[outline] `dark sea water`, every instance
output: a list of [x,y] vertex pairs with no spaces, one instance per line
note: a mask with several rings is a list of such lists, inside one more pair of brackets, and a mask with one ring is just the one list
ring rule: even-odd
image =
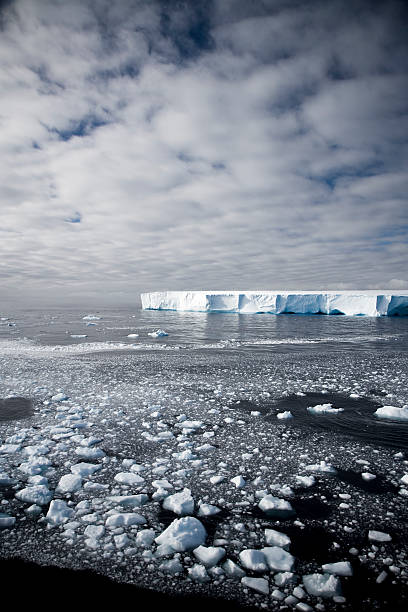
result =
[[[235,349],[255,351],[276,350],[283,352],[305,348],[309,350],[355,351],[370,349],[385,351],[408,351],[408,317],[356,317],[313,315],[274,315],[264,314],[206,313],[118,309],[86,312],[82,310],[52,310],[44,312],[39,310],[15,311],[11,313],[2,313],[5,320],[0,321],[0,340],[28,340],[40,346],[71,346],[82,345],[85,351],[90,343],[100,343],[100,350],[105,349],[104,344],[121,343],[138,350],[146,347],[158,350],[164,347],[190,349]],[[153,340],[146,334],[159,328],[168,331],[170,336]],[[97,320],[83,320],[89,314],[101,318]],[[140,334],[138,338],[127,338],[132,333]],[[72,338],[76,336],[86,335],[86,338]]]
[[[193,494],[196,518],[200,502],[217,505],[222,511],[217,518],[201,518],[207,530],[206,546],[224,546],[227,557],[240,565],[239,550],[264,546],[264,528],[275,528],[292,538],[291,551],[295,558],[295,582],[279,588],[287,598],[305,574],[320,572],[322,563],[350,560],[355,576],[340,578],[345,602],[324,599],[326,610],[400,610],[407,605],[408,546],[406,502],[408,498],[401,480],[408,471],[408,422],[377,418],[375,411],[382,406],[408,406],[408,318],[305,315],[255,315],[190,313],[123,309],[92,311],[72,310],[20,310],[0,313],[0,482],[1,512],[17,519],[14,526],[0,529],[0,551],[4,572],[18,572],[22,577],[37,574],[30,563],[62,568],[58,574],[41,570],[40,577],[82,587],[89,574],[71,572],[93,571],[92,582],[105,592],[128,598],[130,587],[144,602],[151,588],[159,605],[178,610],[192,605],[289,609],[274,596],[276,572],[270,572],[268,596],[244,587],[239,580],[229,578],[219,566],[203,583],[190,576],[196,560],[190,551],[178,555],[183,570],[174,576],[163,571],[154,543],[147,550],[136,546],[137,529],[126,528],[127,544],[122,550],[108,528],[98,541],[87,543],[83,513],[95,514],[95,524],[103,526],[110,512],[116,511],[110,496],[146,493],[150,501],[137,511],[144,515],[147,527],[158,535],[177,517],[153,499],[155,479],[165,478],[173,484],[173,493],[187,487]],[[55,499],[63,499],[74,512],[70,519],[75,524],[67,539],[63,523],[50,527],[47,517],[49,502],[34,517],[27,513],[28,504],[18,500],[16,492],[30,485],[29,457],[40,460],[37,474],[45,476]],[[56,490],[59,480],[76,463],[85,461],[97,464],[102,468],[77,491],[64,495]],[[265,491],[291,501],[297,517],[281,521],[264,516],[257,504]],[[137,488],[116,483],[114,474],[129,470],[129,460],[141,465],[145,483]],[[369,529],[390,533],[391,543],[372,545],[367,535]],[[306,409],[323,403],[343,411],[317,416]],[[179,428],[184,419],[202,423],[198,429],[185,433]],[[229,482],[239,473],[247,482],[241,491]],[[85,459],[82,448],[100,449],[101,455]],[[220,473],[226,478],[221,484],[212,485],[209,476]],[[314,475],[313,484],[300,484],[299,477]],[[308,594],[304,600],[313,607],[320,601]],[[279,420],[277,414],[290,411],[293,419]],[[169,336],[153,337],[149,334],[161,328]],[[184,451],[192,454],[190,460],[179,456]],[[42,452],[50,460],[41,467]],[[248,577],[266,577],[247,570]],[[60,394],[67,400],[52,400]]]

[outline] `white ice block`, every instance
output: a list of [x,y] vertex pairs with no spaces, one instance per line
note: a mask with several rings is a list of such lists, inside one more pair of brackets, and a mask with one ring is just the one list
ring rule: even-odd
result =
[[408,316],[408,291],[393,295],[388,292],[368,291],[355,291],[338,291],[316,292],[298,291],[294,292],[278,291],[166,291],[141,294],[142,305],[143,309],[209,312],[261,313],[282,314],[286,313],[303,314],[322,314],[356,316]]

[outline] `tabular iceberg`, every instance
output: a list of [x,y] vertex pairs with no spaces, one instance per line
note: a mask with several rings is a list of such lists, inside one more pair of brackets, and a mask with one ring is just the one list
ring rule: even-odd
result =
[[408,316],[408,291],[397,294],[391,294],[386,292],[362,291],[307,292],[263,291],[225,291],[165,291],[141,294],[142,309],[209,312],[262,313],[279,314],[288,313],[299,314],[318,314],[360,316]]

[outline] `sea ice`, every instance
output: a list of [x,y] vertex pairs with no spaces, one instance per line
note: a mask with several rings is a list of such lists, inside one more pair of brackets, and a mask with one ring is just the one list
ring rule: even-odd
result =
[[116,474],[114,478],[115,481],[121,484],[132,486],[138,486],[143,485],[145,481],[142,477],[135,473],[131,472],[121,472]]
[[249,570],[256,572],[264,572],[268,571],[268,567],[266,558],[262,551],[253,549],[245,549],[239,553],[239,558],[243,567]]
[[178,515],[182,516],[191,515],[194,511],[194,500],[191,494],[191,489],[185,488],[182,492],[176,493],[165,498],[163,502],[163,508],[171,511]]
[[154,337],[163,337],[168,336],[168,333],[164,330],[160,329],[156,330],[156,331],[148,333],[149,336]]
[[232,560],[228,559],[222,564],[222,568],[227,575],[228,577],[235,578],[239,579],[245,576],[245,572],[235,563]]
[[60,525],[67,522],[74,512],[72,508],[69,507],[65,501],[61,500],[52,500],[50,504],[49,509],[46,516],[46,520],[51,524],[55,526]]
[[322,565],[322,570],[327,573],[342,576],[353,576],[353,570],[350,562],[346,561],[339,561],[341,562],[328,563]]
[[374,414],[377,417],[383,419],[387,419],[401,421],[408,421],[408,406],[401,407],[389,406],[384,406],[377,409]]
[[109,516],[105,522],[105,526],[110,529],[114,529],[118,527],[125,527],[135,525],[139,525],[146,524],[146,520],[145,517],[137,513],[119,513],[119,512]]
[[318,415],[325,414],[333,415],[344,411],[343,407],[337,409],[332,407],[332,404],[328,403],[325,404],[323,404],[307,407],[307,411],[312,414]]
[[59,392],[51,397],[51,401],[56,402],[60,402],[64,401],[68,399],[68,397],[65,393],[61,392]]
[[212,567],[218,564],[221,559],[225,556],[226,552],[224,548],[220,547],[210,547],[200,546],[192,551],[194,555],[200,563],[206,567]]
[[60,480],[56,489],[56,492],[63,493],[70,493],[78,491],[82,486],[82,479],[80,475],[76,474],[67,474],[62,476]]
[[203,566],[199,564],[195,564],[190,568],[188,569],[188,573],[191,578],[197,582],[202,583],[209,582],[210,578],[204,566]]
[[14,526],[16,521],[16,518],[12,516],[8,515],[4,513],[0,513],[0,529],[5,528],[10,528]]
[[292,419],[293,417],[292,413],[289,411],[283,411],[285,412],[277,413],[277,415],[276,415],[278,419],[283,420]]
[[258,505],[260,509],[268,515],[277,518],[288,518],[294,516],[295,512],[291,504],[287,501],[269,494],[262,498]]
[[333,596],[341,594],[341,589],[340,580],[335,576],[331,574],[322,574],[317,573],[303,576],[303,584],[309,594],[319,597],[328,598],[332,598]]
[[265,540],[268,546],[278,546],[282,548],[287,550],[289,548],[291,541],[290,537],[285,534],[273,529],[265,529]]
[[102,466],[98,464],[93,464],[82,462],[84,463],[80,463],[72,465],[70,469],[73,474],[76,474],[84,478],[91,476],[102,468]]
[[241,579],[241,583],[245,586],[257,592],[265,595],[269,594],[269,585],[267,580],[263,578],[254,578],[245,576]]
[[295,560],[293,556],[288,552],[279,546],[263,547],[260,551],[263,553],[267,563],[270,570],[275,571],[291,571],[293,567]]
[[110,496],[108,499],[117,504],[124,507],[140,507],[149,501],[149,497],[145,494],[136,494],[138,495],[122,496]]
[[387,534],[387,533],[375,530],[369,530],[368,534],[368,538],[370,541],[382,543],[386,542],[390,542],[392,539],[391,535]]
[[198,516],[203,517],[209,516],[213,516],[221,512],[220,508],[214,505],[208,504],[200,504],[198,512]]
[[23,489],[17,492],[15,497],[21,501],[42,506],[48,504],[51,500],[53,496],[52,492],[44,485],[35,485]]
[[175,552],[180,552],[192,550],[205,543],[206,535],[206,531],[202,523],[197,519],[193,517],[184,517],[179,519],[175,519],[155,540],[158,545],[167,544]]

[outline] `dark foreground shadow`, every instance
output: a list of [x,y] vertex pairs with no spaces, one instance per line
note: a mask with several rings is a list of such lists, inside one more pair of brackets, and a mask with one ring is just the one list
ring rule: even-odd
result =
[[0,559],[0,573],[2,585],[10,592],[14,591],[17,595],[20,606],[31,606],[36,597],[44,597],[49,604],[61,602],[61,597],[67,604],[70,600],[77,609],[93,609],[97,606],[105,606],[112,601],[121,606],[130,604],[138,609],[152,609],[182,612],[198,612],[211,610],[211,612],[255,612],[256,608],[239,606],[236,602],[198,596],[169,595],[123,583],[115,582],[90,570],[72,570],[53,566],[45,567],[18,559]]

